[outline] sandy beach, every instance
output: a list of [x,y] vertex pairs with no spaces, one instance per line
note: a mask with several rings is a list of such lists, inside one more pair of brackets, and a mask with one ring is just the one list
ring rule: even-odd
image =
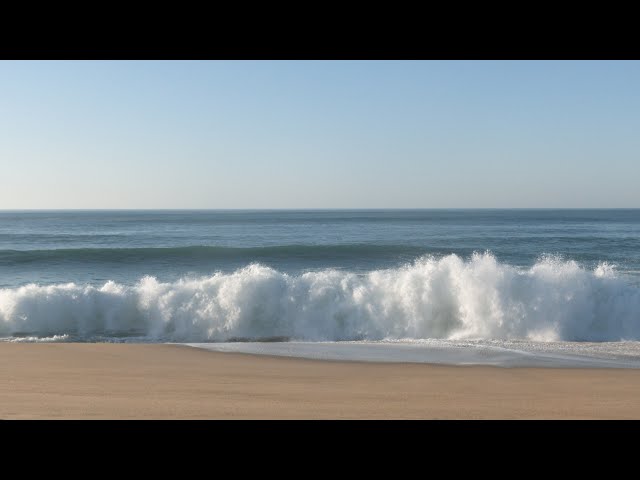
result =
[[0,343],[0,419],[589,419],[640,418],[640,370],[461,367],[418,364],[391,364],[323,361],[213,352],[182,346],[153,344],[34,344]]

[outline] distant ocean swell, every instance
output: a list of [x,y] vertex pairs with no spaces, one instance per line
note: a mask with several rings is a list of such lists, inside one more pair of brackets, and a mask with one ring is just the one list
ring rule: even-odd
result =
[[43,262],[106,262],[123,261],[166,260],[186,258],[191,259],[242,259],[265,260],[272,258],[304,258],[349,257],[367,255],[397,255],[416,256],[425,253],[425,248],[399,245],[373,245],[348,244],[344,245],[280,245],[276,246],[239,248],[235,247],[208,246],[134,248],[89,248],[34,250],[0,250],[0,265],[12,265]]
[[551,257],[542,258],[530,269],[521,269],[499,262],[490,253],[474,254],[467,262],[454,254],[439,258],[425,256],[404,267],[358,274],[334,270],[315,271],[299,275],[289,275],[259,264],[253,264],[231,273],[217,273],[208,277],[160,284],[154,277],[143,277],[132,287],[110,281],[100,287],[66,284],[0,289],[0,337],[80,339],[90,339],[97,336],[138,337],[151,341],[227,341],[236,339],[259,340],[278,338],[318,341],[440,338],[445,339],[527,339],[541,341],[603,341],[640,340],[640,288],[631,284],[605,263],[590,271],[573,262]]

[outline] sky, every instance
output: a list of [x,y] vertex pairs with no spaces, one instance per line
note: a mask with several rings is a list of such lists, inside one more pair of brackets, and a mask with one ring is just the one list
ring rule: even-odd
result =
[[187,208],[586,208],[640,207],[640,62],[583,61],[0,61],[0,209]]

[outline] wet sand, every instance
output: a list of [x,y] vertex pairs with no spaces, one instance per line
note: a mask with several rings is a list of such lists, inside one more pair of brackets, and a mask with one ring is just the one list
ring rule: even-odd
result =
[[34,344],[0,343],[0,419],[383,419],[571,419],[640,418],[640,369],[586,369],[470,367],[417,364],[396,364],[325,361],[213,352],[183,346],[151,344]]

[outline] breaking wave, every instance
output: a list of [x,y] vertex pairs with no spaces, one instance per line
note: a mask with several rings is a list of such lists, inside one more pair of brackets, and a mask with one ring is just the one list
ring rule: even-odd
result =
[[524,269],[498,262],[491,253],[474,254],[467,262],[455,254],[439,258],[428,256],[402,267],[359,274],[335,270],[326,270],[290,275],[259,264],[252,264],[231,273],[216,273],[211,276],[165,283],[147,275],[130,287],[110,281],[101,286],[81,285],[72,283],[43,286],[34,284],[0,290],[0,337],[23,338],[58,338],[91,339],[97,336],[132,337],[149,341],[211,341],[289,339],[319,341],[441,338],[446,339],[526,339],[540,341],[612,341],[640,339],[640,288],[617,274],[612,266],[603,263],[591,271],[574,262],[545,256],[530,268]]

